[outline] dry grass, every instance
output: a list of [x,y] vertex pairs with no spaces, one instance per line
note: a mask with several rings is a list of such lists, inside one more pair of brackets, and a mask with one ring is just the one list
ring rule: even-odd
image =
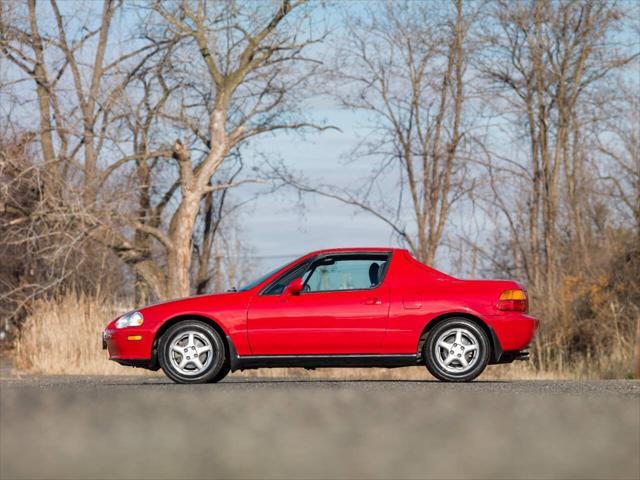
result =
[[[125,310],[112,301],[83,295],[69,294],[56,300],[40,300],[33,305],[12,353],[12,364],[18,372],[49,375],[67,374],[72,375],[118,375],[141,374],[152,375],[156,373],[121,366],[108,360],[106,352],[100,347],[100,335],[107,321]],[[481,378],[486,380],[545,379],[549,380],[601,378],[619,378],[627,376],[631,365],[631,345],[626,343],[610,354],[596,357],[580,357],[570,365],[562,362],[562,357],[557,357],[556,362],[542,369],[533,362],[516,362],[512,364],[489,366]],[[300,378],[397,380],[424,380],[432,378],[423,366],[393,369],[332,368],[312,370],[282,368],[253,370],[233,373],[234,377]]]
[[107,353],[101,349],[101,333],[107,322],[123,311],[112,302],[84,295],[68,294],[57,300],[42,299],[36,302],[25,321],[23,328],[13,350],[13,365],[20,372],[35,374],[82,374],[101,375],[143,372],[143,370],[126,369],[107,360]]

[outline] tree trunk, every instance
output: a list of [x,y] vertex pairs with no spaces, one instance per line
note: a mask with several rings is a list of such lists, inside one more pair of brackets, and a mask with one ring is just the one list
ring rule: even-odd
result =
[[209,267],[212,246],[214,237],[218,226],[214,224],[213,217],[214,213],[213,202],[213,192],[209,192],[205,197],[204,204],[204,228],[201,242],[199,252],[198,264],[195,282],[197,294],[202,294],[207,292],[210,280]]
[[150,259],[146,259],[132,264],[137,276],[140,276],[146,284],[146,291],[142,291],[138,292],[136,287],[136,294],[147,295],[147,302],[151,299],[162,300],[168,298],[167,278],[163,270],[159,267]]
[[151,290],[149,285],[144,277],[138,273],[136,273],[135,282],[135,305],[147,305],[151,303]]
[[57,196],[59,189],[59,166],[54,144],[53,135],[54,128],[51,120],[50,97],[51,91],[44,56],[44,45],[40,35],[37,22],[36,1],[30,0],[28,3],[29,17],[32,40],[31,44],[36,61],[34,65],[34,79],[36,83],[36,92],[38,101],[40,122],[40,144],[47,174],[47,178],[44,185],[45,195],[48,201]]
[[216,293],[223,292],[222,263],[222,258],[217,246],[216,245],[214,262],[213,283],[213,291]]
[[635,338],[634,359],[634,378],[640,379],[640,314],[639,314],[636,321],[636,334]]
[[169,230],[172,246],[168,249],[167,264],[167,297],[172,298],[188,297],[190,293],[190,272],[192,252],[192,234],[199,208],[200,200],[199,196],[188,190],[183,190],[183,197],[180,205],[174,215]]

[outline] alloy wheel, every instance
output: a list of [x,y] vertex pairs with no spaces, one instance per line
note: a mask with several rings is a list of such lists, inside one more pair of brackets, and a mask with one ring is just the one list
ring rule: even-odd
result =
[[201,332],[193,330],[189,330],[178,333],[171,341],[169,348],[169,357],[173,368],[181,374],[187,376],[196,376],[208,369],[215,356],[214,348],[209,338]]
[[435,344],[435,358],[441,368],[449,373],[458,374],[467,372],[474,368],[479,358],[479,341],[474,332],[466,328],[456,327],[444,331],[438,338]]

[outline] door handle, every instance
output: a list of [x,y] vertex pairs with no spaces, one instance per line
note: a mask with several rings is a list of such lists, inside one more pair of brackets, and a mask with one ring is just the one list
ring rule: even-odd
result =
[[383,303],[379,297],[370,297],[366,299],[365,298],[364,304],[369,305],[379,305]]

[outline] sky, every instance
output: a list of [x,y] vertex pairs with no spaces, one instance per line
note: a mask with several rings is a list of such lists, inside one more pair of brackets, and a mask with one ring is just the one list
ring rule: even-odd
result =
[[[399,246],[386,224],[372,216],[334,200],[307,193],[301,206],[296,192],[290,188],[270,195],[261,196],[251,205],[247,207],[240,220],[240,227],[253,251],[260,269],[269,269],[312,250],[335,247],[362,246]],[[256,142],[248,152],[248,156],[261,154],[272,160],[281,160],[304,177],[321,183],[345,187],[359,181],[366,172],[366,165],[362,162],[348,162],[346,156],[356,145],[362,133],[358,131],[364,120],[358,115],[328,104],[325,108],[318,109],[313,113],[318,117],[323,117],[342,131],[331,130],[303,135],[293,134],[263,137]],[[249,192],[240,192],[240,188],[234,195],[239,199]]]

